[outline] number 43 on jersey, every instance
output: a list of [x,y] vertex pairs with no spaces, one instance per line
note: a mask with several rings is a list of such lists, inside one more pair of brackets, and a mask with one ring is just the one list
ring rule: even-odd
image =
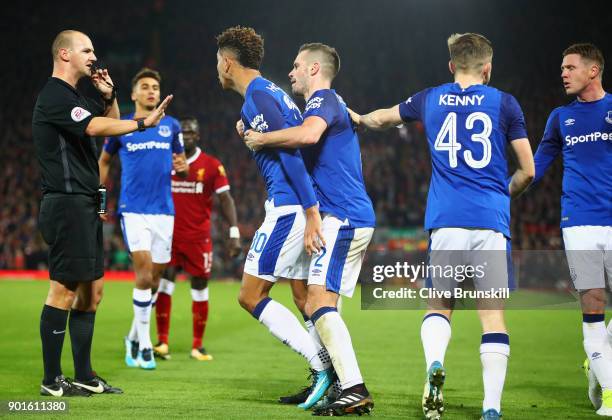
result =
[[[482,144],[483,150],[482,158],[479,161],[474,158],[471,151],[467,150],[463,152],[463,157],[466,163],[472,168],[479,169],[486,167],[489,163],[491,159],[491,142],[489,137],[492,130],[492,123],[490,117],[481,111],[469,114],[465,122],[465,128],[468,130],[473,130],[476,121],[481,121],[483,124],[483,132],[472,134],[470,140]],[[458,167],[457,154],[462,148],[462,144],[457,141],[457,114],[454,112],[450,112],[445,119],[440,130],[437,135],[434,146],[435,151],[448,152],[449,162],[451,168]]]

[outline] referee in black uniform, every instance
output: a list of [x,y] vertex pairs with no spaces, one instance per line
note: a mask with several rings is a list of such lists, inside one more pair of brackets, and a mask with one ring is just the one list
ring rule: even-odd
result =
[[[96,308],[102,298],[103,282],[103,266],[102,205],[104,200],[99,190],[99,174],[96,145],[93,136],[118,136],[157,125],[173,96],[168,96],[151,115],[140,121],[120,120],[114,87],[107,71],[95,68],[96,57],[92,43],[88,36],[78,31],[68,30],[58,34],[52,45],[53,73],[38,96],[33,115],[32,133],[42,177],[43,198],[40,205],[39,226],[44,239],[49,246],[50,287],[41,316],[40,325],[44,370],[40,394],[58,397],[65,396],[89,396],[93,393],[121,393],[122,391],[109,385],[92,371],[90,357]],[[60,362],[63,343],[67,324],[71,339],[75,373],[74,381],[63,377]],[[99,101],[88,99],[76,90],[77,81],[88,76],[102,97]]]

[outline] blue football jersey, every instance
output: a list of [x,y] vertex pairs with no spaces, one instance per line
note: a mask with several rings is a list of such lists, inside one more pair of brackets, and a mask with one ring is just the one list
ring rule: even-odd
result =
[[302,150],[307,167],[314,181],[320,211],[331,214],[342,220],[347,219],[352,227],[375,227],[375,215],[372,203],[366,191],[363,175],[359,140],[343,100],[333,89],[323,89],[314,92],[307,102],[304,114],[304,118],[315,116],[322,118],[327,124],[327,129],[317,144],[303,149]]
[[[148,128],[144,131],[131,133],[118,137],[112,137],[107,139],[104,145],[104,150],[112,155],[119,153],[122,168],[121,181],[121,188],[118,213],[159,214],[174,215],[174,208],[171,190],[172,154],[184,152],[181,130],[179,122],[170,116],[164,116],[156,127]],[[133,114],[122,117],[122,119],[133,119]]]
[[535,183],[539,180],[556,157],[562,152],[564,166],[561,203],[561,228],[565,227],[585,225],[612,226],[612,95],[607,92],[601,100],[590,102],[581,102],[577,100],[567,105],[555,109],[549,116],[543,137],[534,157],[536,169]]
[[[275,148],[265,148],[252,153],[260,172],[264,178],[269,199],[274,199],[274,206],[291,205],[300,205],[306,209],[316,204],[316,198],[311,179],[307,172],[299,150],[295,149]],[[245,95],[245,99],[241,112],[241,117],[246,129],[250,129],[260,132],[274,131],[299,125],[303,122],[299,108],[283,90],[270,81],[262,77],[256,77],[248,86]]]
[[425,218],[425,229],[456,227],[493,229],[510,238],[510,200],[507,182],[507,167],[506,148],[509,141],[527,137],[523,114],[514,96],[485,85],[473,85],[464,89],[454,82],[420,91],[399,105],[400,114],[403,121],[421,120],[424,124],[432,160],[432,172]]

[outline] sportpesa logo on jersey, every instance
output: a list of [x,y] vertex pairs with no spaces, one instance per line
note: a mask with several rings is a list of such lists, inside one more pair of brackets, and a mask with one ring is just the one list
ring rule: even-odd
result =
[[575,136],[565,135],[565,141],[567,146],[572,146],[578,143],[591,142],[596,142],[600,140],[606,141],[608,140],[612,140],[612,133],[593,132],[585,135]]
[[162,149],[166,150],[170,149],[170,143],[151,141],[146,142],[138,143],[133,143],[129,142],[125,145],[128,152],[135,152],[143,150]]

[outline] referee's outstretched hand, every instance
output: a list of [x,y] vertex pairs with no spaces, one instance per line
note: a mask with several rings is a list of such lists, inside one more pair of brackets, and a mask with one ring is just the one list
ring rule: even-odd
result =
[[165,111],[168,106],[173,99],[173,95],[168,95],[160,104],[149,116],[144,119],[144,124],[147,128],[151,127],[155,127],[165,115]]

